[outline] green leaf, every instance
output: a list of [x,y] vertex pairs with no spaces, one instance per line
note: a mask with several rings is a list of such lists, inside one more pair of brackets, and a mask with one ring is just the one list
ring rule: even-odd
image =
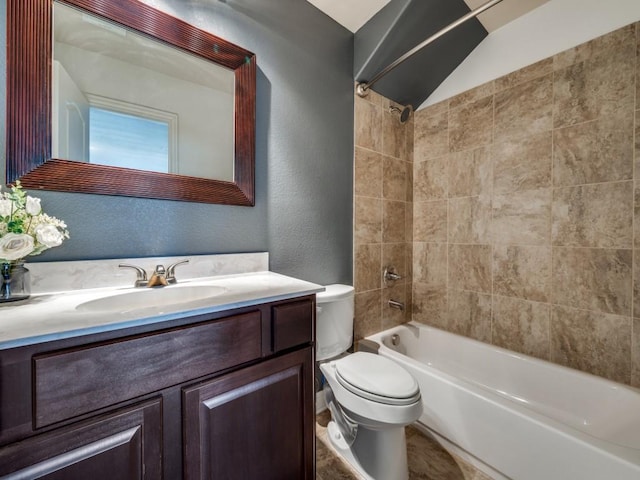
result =
[[19,234],[24,233],[24,226],[22,221],[20,220],[12,220],[7,223],[8,231],[10,232]]

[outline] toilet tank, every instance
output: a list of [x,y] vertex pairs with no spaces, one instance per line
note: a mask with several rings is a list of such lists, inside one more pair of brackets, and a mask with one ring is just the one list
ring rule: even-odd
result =
[[337,356],[344,352],[351,346],[353,339],[354,301],[354,288],[348,285],[334,284],[325,287],[326,291],[316,294],[317,303],[316,328],[316,360],[321,361]]

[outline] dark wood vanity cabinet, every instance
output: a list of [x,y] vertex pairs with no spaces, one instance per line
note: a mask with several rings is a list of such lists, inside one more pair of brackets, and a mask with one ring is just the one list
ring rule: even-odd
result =
[[5,478],[90,479],[313,479],[315,450],[313,385],[315,296],[307,296],[236,310],[0,351],[0,480]]

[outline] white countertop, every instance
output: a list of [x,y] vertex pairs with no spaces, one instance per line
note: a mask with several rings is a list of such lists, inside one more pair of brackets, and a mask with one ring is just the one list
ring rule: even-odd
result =
[[0,349],[5,349],[137,326],[153,324],[195,315],[211,313],[312,294],[323,291],[324,287],[316,284],[267,271],[197,278],[185,280],[174,286],[160,287],[165,290],[190,285],[196,286],[201,285],[223,287],[225,291],[221,295],[165,306],[150,305],[146,307],[133,309],[119,308],[102,311],[88,311],[81,306],[87,302],[109,296],[138,291],[142,289],[116,287],[98,288],[32,295],[29,300],[13,304],[1,304],[0,309]]

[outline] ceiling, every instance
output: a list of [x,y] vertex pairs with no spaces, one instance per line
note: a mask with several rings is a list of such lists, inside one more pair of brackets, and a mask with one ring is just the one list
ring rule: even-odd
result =
[[[387,4],[391,0],[307,0],[312,4],[349,30],[354,33]],[[509,22],[549,1],[550,0],[506,0],[481,14],[478,18],[488,32],[492,32]],[[487,0],[464,0],[471,10],[483,5]]]

